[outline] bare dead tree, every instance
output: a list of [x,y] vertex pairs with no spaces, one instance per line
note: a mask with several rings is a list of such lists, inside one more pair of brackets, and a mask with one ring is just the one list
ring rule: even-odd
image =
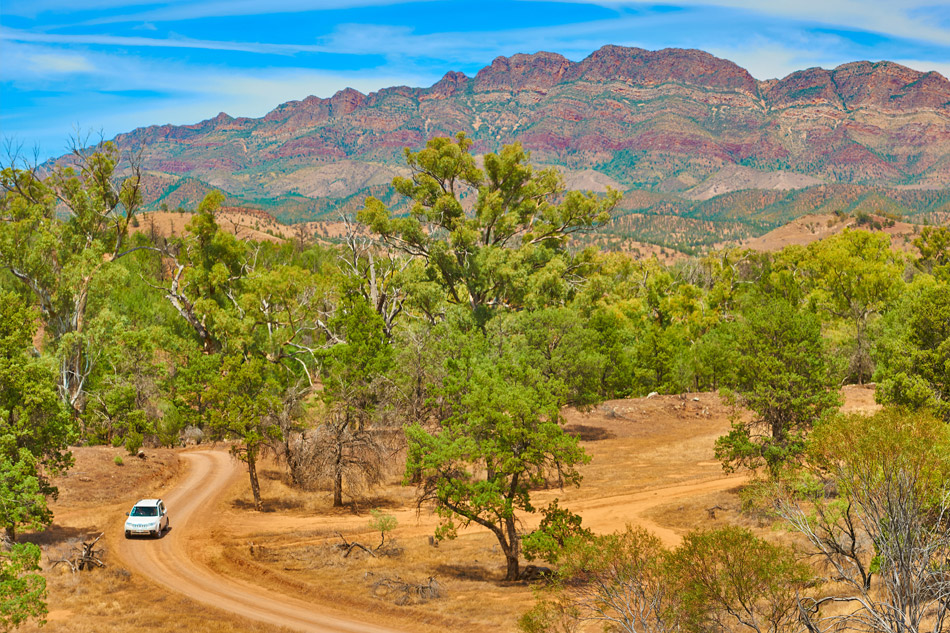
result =
[[[927,438],[928,428],[940,430],[942,422],[916,420],[896,422],[904,427],[885,427],[887,435],[871,442],[885,445],[878,447],[855,446],[854,434],[860,428],[873,438],[881,420],[890,421],[895,415],[884,413],[859,426],[846,427],[840,450],[832,449],[837,458],[829,465],[829,474],[841,492],[841,498],[826,499],[821,489],[806,497],[780,484],[774,492],[777,513],[808,540],[814,560],[837,588],[828,595],[801,599],[801,615],[810,633],[820,633],[850,629],[878,633],[941,633],[950,621],[950,485],[946,478],[950,468],[947,440],[938,441],[939,434],[909,450],[895,447],[908,438],[908,425],[921,425],[912,432]],[[899,437],[890,448],[886,445],[889,437]]]
[[333,506],[342,507],[344,489],[351,495],[362,493],[381,482],[385,474],[390,454],[386,436],[380,429],[374,428],[355,418],[346,403],[340,402],[327,407],[321,416],[318,427],[292,440],[290,451],[294,464],[290,467],[297,472],[297,478],[304,487],[313,487],[328,483],[333,489]]
[[89,571],[95,568],[102,568],[107,566],[102,560],[104,549],[96,548],[98,541],[103,537],[102,533],[93,540],[81,542],[77,545],[72,547],[70,551],[61,555],[58,559],[48,558],[52,568],[62,564],[67,566],[73,573],[84,570]]
[[403,580],[397,576],[390,577],[385,576],[372,581],[371,590],[374,597],[390,600],[400,606],[417,603],[423,603],[444,597],[445,591],[435,578],[430,576],[425,583],[414,583]]

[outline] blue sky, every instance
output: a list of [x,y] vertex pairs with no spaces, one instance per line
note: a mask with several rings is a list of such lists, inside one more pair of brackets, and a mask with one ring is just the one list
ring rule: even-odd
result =
[[664,4],[618,0],[543,0],[464,2],[441,0],[405,2],[398,0],[3,0],[0,16],[0,137],[39,150],[41,158],[60,154],[74,130],[101,132],[107,137],[145,125],[194,123],[224,111],[233,116],[261,116],[282,102],[314,95],[326,97],[347,86],[366,92],[392,85],[430,86],[449,69],[472,74],[497,56],[551,50],[577,61],[607,43],[654,49],[669,47],[700,48],[744,66],[758,79],[781,77],[797,69],[815,66],[831,67],[854,60],[889,60],[950,76],[950,1],[941,0],[674,0]]

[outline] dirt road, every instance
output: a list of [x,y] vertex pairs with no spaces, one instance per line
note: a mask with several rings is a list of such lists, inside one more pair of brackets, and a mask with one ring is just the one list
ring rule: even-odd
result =
[[[181,482],[165,499],[169,508],[172,529],[160,540],[140,539],[120,540],[117,553],[131,569],[174,591],[179,592],[194,600],[255,620],[300,631],[328,633],[393,633],[397,630],[322,613],[319,600],[313,604],[256,585],[224,576],[201,563],[193,553],[200,550],[199,539],[207,540],[207,530],[221,526],[215,515],[219,500],[244,472],[227,453],[220,451],[202,451],[182,454],[188,465],[188,473]],[[675,532],[646,519],[643,515],[658,504],[706,492],[725,489],[743,483],[745,477],[723,477],[709,480],[644,491],[634,494],[595,499],[577,505],[587,523],[599,531],[622,528],[622,523],[631,522],[644,526],[658,534],[667,545],[676,545],[680,538]]]
[[195,560],[189,553],[192,549],[190,545],[205,527],[215,523],[214,516],[217,500],[243,472],[225,451],[183,453],[189,467],[188,474],[174,491],[164,497],[170,512],[171,530],[160,540],[138,539],[120,541],[117,552],[130,569],[194,600],[255,620],[300,631],[326,633],[395,633],[396,630],[320,613],[316,605],[256,586],[219,575]]

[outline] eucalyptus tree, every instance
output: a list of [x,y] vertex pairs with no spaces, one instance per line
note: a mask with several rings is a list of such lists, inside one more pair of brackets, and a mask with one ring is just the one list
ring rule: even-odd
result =
[[467,306],[482,326],[497,309],[526,306],[533,302],[561,302],[574,292],[590,259],[572,254],[567,246],[570,237],[608,221],[621,196],[612,190],[605,196],[565,190],[563,179],[555,169],[536,170],[529,164],[529,154],[518,144],[507,146],[498,153],[485,154],[481,169],[470,151],[473,143],[462,132],[453,139],[442,137],[431,139],[421,152],[404,151],[412,176],[393,180],[393,188],[409,201],[409,215],[399,218],[378,199],[370,197],[358,216],[386,244],[422,261],[424,280],[440,289],[448,303]]
[[141,201],[141,172],[134,157],[123,158],[114,143],[105,142],[89,148],[75,146],[70,161],[58,164],[46,173],[13,157],[9,165],[0,172],[0,266],[8,271],[34,299],[39,308],[43,331],[57,356],[60,394],[75,415],[81,414],[86,404],[85,382],[97,363],[98,353],[87,337],[89,299],[96,279],[119,260],[137,249],[128,245],[129,228],[138,212]]
[[[197,212],[187,225],[185,236],[151,247],[169,263],[164,278],[151,285],[159,289],[192,330],[205,354],[225,353],[259,357],[301,378],[312,387],[315,383],[314,370],[317,363],[317,351],[339,340],[327,324],[333,313],[333,280],[322,271],[293,263],[280,256],[270,256],[265,251],[276,247],[245,242],[219,226],[217,213],[225,197],[219,192],[211,192],[200,202]],[[315,264],[318,268],[323,262],[318,260]]]
[[69,441],[74,438],[73,428],[64,406],[56,393],[54,373],[41,361],[30,354],[35,327],[36,313],[13,293],[0,293],[0,527],[5,528],[8,537],[14,541],[19,527],[42,528],[53,520],[46,500],[59,492],[50,479],[65,472],[73,462],[68,448]]
[[879,402],[915,409],[926,409],[950,424],[950,283],[937,283],[931,277],[923,276],[910,285],[902,298],[899,306],[886,320],[885,335],[880,338],[877,349],[878,371],[878,387],[874,395]]
[[821,310],[847,324],[852,338],[848,374],[860,383],[869,379],[874,370],[871,361],[871,338],[869,328],[875,318],[884,313],[892,306],[903,290],[903,257],[892,250],[889,235],[859,230],[850,230],[811,244],[805,251],[802,266],[809,276],[810,297]]
[[832,371],[827,361],[819,321],[814,314],[778,298],[764,301],[747,309],[743,319],[731,325],[728,345],[733,347],[736,365],[733,389],[726,391],[727,399],[754,413],[750,418],[740,417],[733,421],[731,432],[716,441],[716,455],[726,468],[766,466],[772,476],[777,475],[783,466],[802,454],[807,434],[817,422],[837,411],[840,401]]
[[588,460],[577,439],[563,432],[561,410],[567,393],[562,383],[535,365],[537,358],[526,350],[528,343],[521,337],[508,337],[495,319],[485,331],[472,324],[454,333],[454,352],[446,360],[443,382],[434,389],[446,402],[446,416],[436,424],[416,422],[407,428],[408,452],[405,478],[419,486],[419,504],[430,504],[442,520],[435,533],[438,538],[454,538],[459,528],[474,523],[489,529],[497,539],[506,562],[506,581],[519,579],[521,550],[520,514],[538,512],[531,499],[531,491],[541,485],[554,482],[563,485],[577,485],[581,478],[578,466]]
[[[776,485],[773,490],[775,512],[806,539],[810,556],[833,583],[824,594],[802,599],[800,613],[809,632],[816,633],[856,629],[876,633],[942,633],[950,622],[950,484],[950,426],[924,412],[912,413],[896,408],[886,408],[872,416],[852,415],[835,417],[820,425],[809,439],[807,469],[801,476]],[[826,494],[828,482],[837,490],[833,497]]]
[[386,470],[388,453],[387,436],[391,428],[385,428],[384,419],[389,402],[387,375],[392,367],[393,351],[386,334],[386,322],[360,294],[343,299],[333,327],[346,340],[324,352],[321,369],[322,389],[319,396],[321,402],[316,411],[317,427],[302,437],[303,449],[310,460],[304,469],[317,479],[329,481],[333,492],[333,506],[342,507],[344,490],[351,496],[378,484]]
[[205,389],[205,396],[209,405],[209,429],[214,437],[239,441],[231,448],[231,453],[246,464],[255,508],[260,512],[263,508],[257,464],[264,450],[282,437],[282,430],[278,421],[282,389],[273,368],[259,358],[246,358],[236,355],[221,355],[217,373]]
[[912,241],[920,254],[916,264],[919,269],[947,282],[950,282],[950,227],[935,227],[927,226],[922,229],[919,237]]

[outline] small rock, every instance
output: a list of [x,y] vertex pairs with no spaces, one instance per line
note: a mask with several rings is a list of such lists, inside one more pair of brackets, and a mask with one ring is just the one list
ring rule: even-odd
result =
[[145,451],[140,449],[137,454],[137,456],[138,458],[143,460],[147,458],[146,457]]
[[659,395],[658,392],[653,391],[655,392],[650,392],[647,397],[647,398],[651,398],[655,397]]

